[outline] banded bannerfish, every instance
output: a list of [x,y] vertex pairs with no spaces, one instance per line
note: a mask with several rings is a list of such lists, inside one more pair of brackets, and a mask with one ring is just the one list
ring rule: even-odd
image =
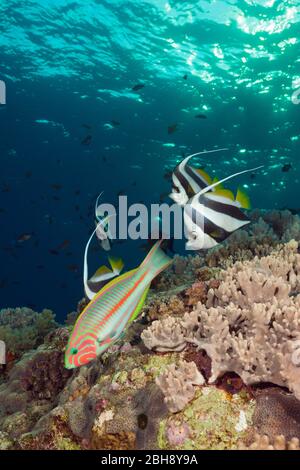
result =
[[152,281],[158,274],[170,265],[173,261],[160,249],[161,239],[153,247],[139,267],[120,276],[114,279],[102,288],[98,294],[94,297],[81,314],[76,322],[68,343],[65,353],[65,368],[71,369],[85,365],[97,358],[122,335],[125,329],[138,315],[142,308]]
[[84,264],[83,277],[84,289],[86,297],[91,301],[94,297],[100,290],[106,284],[112,279],[119,275],[122,271],[124,266],[124,261],[120,258],[108,257],[111,269],[104,265],[99,268],[91,278],[89,278],[88,259],[88,252],[90,244],[95,234],[99,233],[99,232],[102,227],[106,222],[104,218],[97,224],[96,228],[89,239],[86,245],[84,255]]
[[169,195],[172,200],[182,207],[187,204],[191,197],[198,193],[212,183],[212,181],[208,174],[202,170],[191,167],[188,163],[191,158],[196,156],[228,150],[227,148],[199,152],[188,156],[178,165],[176,167],[173,173],[172,178],[173,184],[172,193]]
[[[191,158],[196,156],[228,150],[227,148],[221,148],[221,149],[199,152],[188,156],[176,167],[172,175],[173,186],[172,193],[168,196],[179,205],[182,206],[186,205],[191,198],[210,185],[218,182],[217,178],[212,179],[203,169],[193,167],[187,164]],[[236,202],[237,207],[248,209],[250,208],[250,201],[246,193],[239,188],[235,197],[231,191],[225,188],[220,183],[217,188],[213,187],[211,191],[215,192],[220,196],[227,198]]]
[[213,189],[224,182],[236,176],[260,169],[261,166],[256,168],[239,172],[212,184],[203,189],[189,200],[188,204],[184,205],[184,218],[185,234],[188,240],[186,246],[186,250],[195,250],[208,249],[213,247],[224,241],[227,237],[240,228],[250,223],[250,219],[241,211],[239,202],[233,200],[227,195],[222,194],[217,192],[212,192]]

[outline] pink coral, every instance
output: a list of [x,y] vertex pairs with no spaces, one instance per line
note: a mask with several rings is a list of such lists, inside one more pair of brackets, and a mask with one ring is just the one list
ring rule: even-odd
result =
[[166,436],[170,445],[174,446],[178,446],[183,445],[185,441],[189,438],[191,433],[188,424],[184,423],[180,424],[176,424],[175,422],[171,421],[166,431]]

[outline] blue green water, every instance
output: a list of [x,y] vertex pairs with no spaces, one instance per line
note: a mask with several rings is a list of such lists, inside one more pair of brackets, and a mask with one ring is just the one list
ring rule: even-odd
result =
[[[161,194],[169,191],[171,185],[163,176],[186,154],[216,147],[229,147],[228,153],[206,157],[206,170],[221,177],[237,171],[263,164],[266,168],[254,178],[243,176],[233,187],[240,183],[249,192],[254,208],[300,208],[299,170],[300,106],[292,103],[291,96],[300,86],[300,0],[181,1],[163,0],[33,1],[2,0],[0,6],[0,79],[6,83],[6,105],[0,105],[0,258],[0,307],[31,305],[36,309],[47,307],[54,309],[61,318],[74,307],[83,294],[81,275],[83,250],[93,224],[92,207],[96,196],[104,189],[106,202],[115,202],[120,191],[126,192],[131,202],[158,202]],[[136,242],[117,246],[117,254],[124,256],[129,267],[145,256]],[[105,262],[105,254],[95,251],[96,264]],[[29,240],[19,242],[18,238],[25,233],[33,234]],[[168,127],[175,124],[177,131],[168,135]],[[71,243],[64,249],[57,249],[67,239]],[[81,143],[89,135],[91,139],[89,146]],[[133,91],[136,84],[144,84],[143,88]],[[290,171],[282,172],[283,167],[290,164]],[[205,115],[206,119],[194,118],[199,114]]]

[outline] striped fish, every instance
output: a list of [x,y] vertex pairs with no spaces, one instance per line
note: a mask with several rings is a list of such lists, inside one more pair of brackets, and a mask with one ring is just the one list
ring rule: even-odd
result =
[[128,324],[132,322],[138,315],[142,308],[152,281],[158,274],[170,265],[172,261],[160,248],[161,239],[155,244],[139,267],[116,278],[111,281],[105,286],[99,292],[87,306],[77,320],[68,343],[65,354],[65,368],[70,369],[75,368],[87,364],[100,355],[120,337],[123,333]]
[[91,301],[94,297],[100,290],[106,284],[112,279],[120,275],[121,271],[123,270],[124,264],[123,260],[120,258],[108,257],[109,265],[110,263],[110,268],[104,265],[99,268],[92,277],[87,280],[87,284],[85,284],[85,292],[87,296]]
[[202,190],[208,187],[212,182],[210,178],[204,171],[196,169],[188,165],[189,160],[194,156],[201,155],[218,152],[229,149],[224,148],[220,149],[200,152],[187,156],[175,169],[172,176],[173,185],[172,192],[169,197],[175,201],[178,205],[183,206],[188,203],[191,197],[198,193]]
[[188,240],[186,246],[186,250],[195,250],[208,249],[213,247],[224,241],[227,237],[240,228],[250,223],[248,217],[240,210],[239,203],[217,193],[211,192],[215,187],[232,178],[239,175],[256,170],[263,167],[258,167],[253,169],[243,171],[232,175],[208,186],[191,198],[189,202],[184,208],[184,221],[186,236]]
[[106,222],[102,219],[98,224],[95,229],[88,241],[85,248],[84,257],[84,264],[83,277],[84,289],[86,297],[91,301],[94,297],[100,290],[106,284],[112,279],[119,275],[123,269],[124,265],[122,259],[118,258],[109,257],[108,259],[111,267],[111,269],[105,266],[101,266],[91,278],[89,278],[88,259],[88,251],[92,240],[95,234],[97,234],[101,228]]

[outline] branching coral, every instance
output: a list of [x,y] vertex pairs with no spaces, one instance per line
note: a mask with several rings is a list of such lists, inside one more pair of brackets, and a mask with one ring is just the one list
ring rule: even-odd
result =
[[172,317],[167,317],[160,320],[154,321],[148,329],[144,330],[141,336],[147,348],[163,352],[166,351],[180,351],[184,349],[186,344],[182,328],[179,321]]
[[195,385],[203,385],[205,381],[202,375],[198,370],[194,362],[190,362],[181,361],[178,366],[172,364],[166,368],[166,370],[155,381],[162,391],[165,397],[165,402],[171,412],[175,413],[181,410],[194,398],[195,392]]
[[297,252],[298,246],[297,242],[292,242],[264,258],[236,264],[220,275],[220,285],[215,289],[210,289],[206,306],[200,303],[192,312],[187,312],[182,319],[166,318],[162,321],[155,322],[141,335],[146,347],[159,351],[182,350],[189,343],[206,352],[212,361],[212,374],[209,381],[212,383],[227,371],[235,372],[248,384],[266,381],[288,387],[300,399],[300,364],[295,359],[295,347],[299,345],[300,331],[300,316],[299,271],[300,256]]

